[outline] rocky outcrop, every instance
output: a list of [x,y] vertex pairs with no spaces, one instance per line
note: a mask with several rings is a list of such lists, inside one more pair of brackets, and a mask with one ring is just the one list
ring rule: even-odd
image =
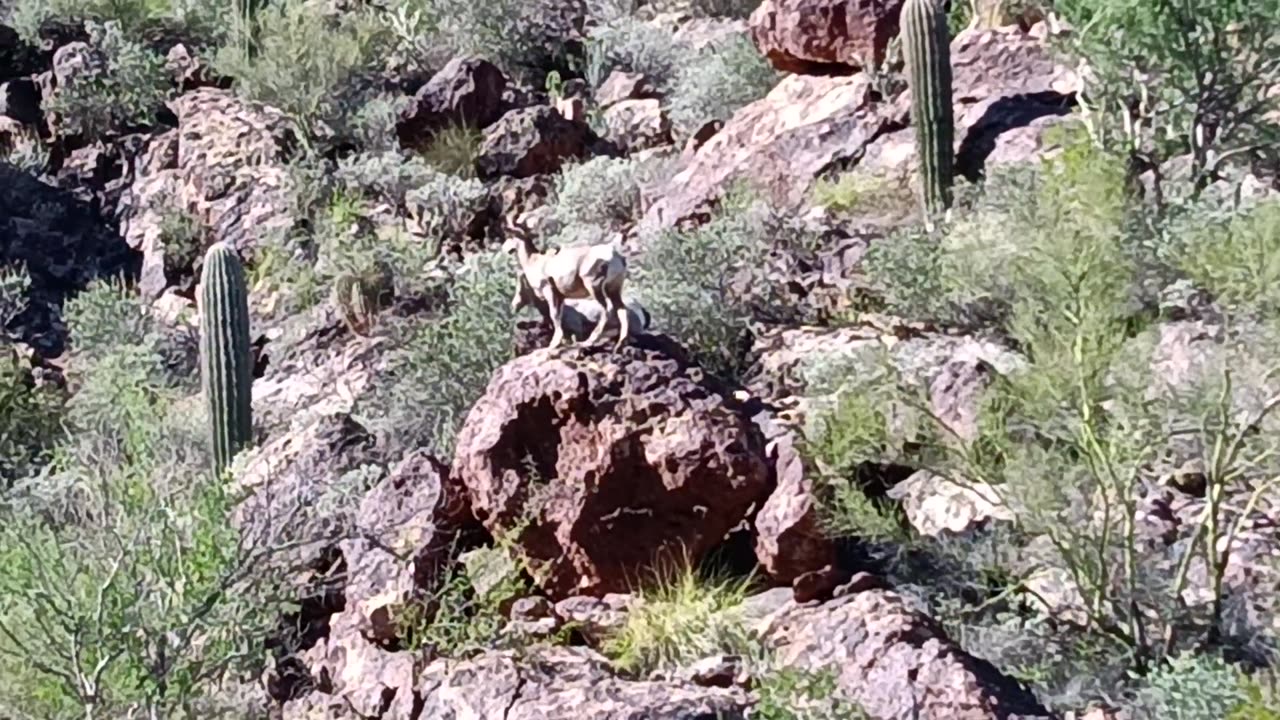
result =
[[892,591],[870,588],[857,592],[857,587],[837,590],[837,598],[818,606],[787,602],[757,625],[764,638],[777,650],[779,662],[792,668],[827,669],[837,674],[837,688],[878,720],[1031,720],[1051,717],[1031,693],[987,663],[963,652],[935,622],[911,608],[906,599]]
[[631,99],[619,101],[605,110],[603,116],[609,139],[621,150],[629,153],[665,145],[671,143],[671,124],[658,99]]
[[365,496],[355,517],[354,536],[339,545],[348,569],[345,593],[345,611],[354,615],[357,630],[369,641],[384,645],[399,640],[410,604],[422,600],[422,591],[429,589],[437,582],[450,559],[456,554],[460,532],[467,527],[471,518],[465,492],[450,480],[447,467],[425,452],[420,451],[407,458]]
[[0,267],[18,267],[29,276],[28,306],[9,329],[48,359],[62,354],[66,337],[60,311],[64,300],[98,278],[132,274],[137,271],[138,257],[91,206],[68,193],[51,187],[7,164],[0,162]]
[[770,490],[771,479],[760,432],[701,371],[677,356],[633,344],[614,354],[595,347],[535,351],[498,369],[482,398],[473,406],[457,439],[454,472],[467,487],[476,516],[493,533],[529,522],[517,540],[542,588],[554,598],[628,590],[657,562],[687,556],[695,561],[718,544]]
[[898,34],[898,20],[903,0],[765,0],[752,14],[749,21],[752,40],[778,70],[797,73],[818,73],[847,72],[881,63],[889,42]]
[[586,124],[568,119],[551,107],[539,106],[509,112],[487,130],[475,164],[482,177],[493,178],[506,175],[521,178],[557,172],[567,160],[584,157],[595,136]]
[[580,648],[548,648],[535,650],[527,660],[508,653],[491,652],[461,663],[435,663],[424,671],[418,685],[423,718],[469,717],[514,720],[567,720],[587,717],[602,720],[688,720],[692,718],[716,718],[727,720],[745,717],[748,700],[741,690],[699,687],[670,681],[635,681],[616,678],[603,657]]
[[295,146],[290,123],[284,114],[274,109],[250,105],[224,89],[200,88],[176,98],[169,105],[178,120],[178,129],[153,137],[141,157],[133,185],[122,197],[119,212],[122,232],[128,244],[145,255],[139,289],[149,297],[157,297],[177,275],[190,274],[191,267],[173,267],[173,217],[187,215],[197,231],[197,253],[212,242],[226,242],[245,256],[252,256],[255,247],[273,237],[272,233],[292,226],[288,198],[290,183],[285,164]]
[[507,87],[507,78],[497,66],[481,58],[461,57],[453,59],[418,90],[396,123],[396,132],[402,146],[408,148],[421,148],[429,144],[438,132],[451,125],[465,125],[477,128],[488,127],[500,118],[504,109],[503,95]]
[[835,544],[824,530],[814,479],[806,470],[795,445],[795,439],[789,431],[783,430],[770,443],[770,458],[775,467],[777,486],[755,517],[755,553],[762,567],[775,582],[792,583],[805,574],[818,572],[836,562]]
[[[732,185],[741,180],[783,207],[798,207],[805,203],[817,178],[834,171],[909,171],[914,162],[914,140],[909,124],[909,99],[906,92],[884,102],[864,74],[842,77],[795,75],[785,78],[766,97],[739,110],[718,133],[701,146],[648,209],[639,227],[644,233],[703,218]],[[1054,60],[1041,39],[1014,28],[960,33],[952,42],[958,168],[972,179],[981,174],[988,163],[1026,161],[1044,150],[1043,131],[1070,111],[1080,83],[1074,72]]]

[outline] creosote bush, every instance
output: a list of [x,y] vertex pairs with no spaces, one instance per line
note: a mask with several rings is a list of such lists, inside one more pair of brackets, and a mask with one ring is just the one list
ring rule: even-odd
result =
[[711,120],[726,121],[740,108],[766,95],[782,77],[746,36],[732,35],[690,55],[685,62],[680,63],[670,90],[669,110],[672,123],[680,134],[687,137]]

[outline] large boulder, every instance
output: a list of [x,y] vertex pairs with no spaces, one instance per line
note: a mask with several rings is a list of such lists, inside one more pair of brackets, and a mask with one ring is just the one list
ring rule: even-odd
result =
[[721,388],[681,357],[646,346],[631,345],[616,353],[599,348],[542,349],[512,361],[497,371],[482,398],[473,406],[457,439],[454,472],[467,487],[476,517],[492,532],[522,528],[517,540],[543,589],[554,598],[626,591],[658,562],[703,558],[768,494],[772,480],[760,431]]
[[691,720],[695,718],[744,719],[750,701],[740,689],[706,688],[680,682],[626,680],[615,676],[605,658],[585,648],[536,648],[525,659],[511,652],[489,652],[464,662],[435,662],[424,670],[418,684],[422,718],[503,718],[507,720],[575,720],[582,717],[598,720]]
[[671,142],[671,124],[658,99],[630,99],[617,102],[604,110],[603,117],[609,139],[623,152],[634,152],[666,145]]
[[838,598],[819,605],[788,602],[761,621],[757,628],[776,651],[779,663],[798,669],[835,671],[837,688],[877,720],[1031,720],[1051,717],[1030,692],[986,662],[967,654],[948,638],[939,624],[912,608],[908,601],[898,593],[872,587],[859,592],[852,586],[848,592],[837,591]]
[[[703,218],[736,182],[744,181],[776,203],[794,207],[807,203],[816,180],[834,171],[875,172],[908,171],[914,166],[914,140],[909,121],[909,92],[882,101],[865,73],[849,76],[788,75],[764,98],[739,110],[718,133],[702,145],[648,208],[640,224],[641,231],[659,230]],[[970,177],[979,177],[989,162],[1017,162],[1035,158],[1045,149],[1043,131],[1069,113],[1081,83],[1073,71],[1055,60],[1042,39],[1014,28],[963,32],[952,41],[958,170]]]
[[[178,120],[177,129],[153,138],[140,161],[133,185],[121,198],[119,211],[122,234],[130,245],[144,254],[140,291],[155,298],[178,276],[191,274],[190,260],[212,242],[226,242],[246,257],[252,255],[256,247],[293,225],[289,199],[290,180],[286,165],[295,145],[291,121],[278,110],[249,104],[223,89],[204,87],[175,98],[169,105]],[[196,252],[174,246],[173,221],[176,216],[188,216],[195,229]],[[174,265],[175,252],[185,258],[180,267]]]
[[417,91],[409,105],[404,109],[396,125],[396,132],[402,146],[409,148],[420,148],[429,144],[438,132],[451,125],[464,125],[477,128],[488,127],[500,118],[504,110],[503,95],[507,87],[507,78],[497,66],[481,58],[459,56],[448,63]]
[[551,107],[539,106],[509,112],[487,130],[476,161],[479,172],[485,178],[508,176],[522,178],[557,172],[567,160],[584,157],[595,135],[586,124],[568,119]]
[[800,73],[829,73],[833,71],[850,71],[877,64],[882,61],[888,44],[898,33],[899,16],[904,0],[765,0],[752,14],[749,21],[752,40],[778,70]]
[[808,473],[797,449],[794,434],[767,420],[763,420],[776,436],[769,442],[770,460],[774,464],[777,481],[776,487],[755,517],[755,551],[762,568],[775,581],[792,583],[804,575],[821,571],[836,562],[836,545],[825,531],[814,477]]

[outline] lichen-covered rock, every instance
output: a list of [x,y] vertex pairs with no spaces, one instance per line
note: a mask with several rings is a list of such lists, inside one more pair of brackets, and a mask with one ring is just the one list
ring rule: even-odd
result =
[[671,143],[671,124],[658,99],[631,99],[617,102],[605,110],[603,116],[609,139],[620,149],[625,152],[634,152],[661,146]]
[[496,372],[483,397],[473,406],[457,439],[453,471],[468,489],[476,516],[493,533],[529,521],[517,539],[543,589],[553,598],[627,590],[657,562],[686,556],[695,561],[718,544],[769,491],[772,480],[760,431],[707,376],[678,356],[632,344],[619,352],[579,347],[537,351],[511,361]]
[[169,229],[176,214],[188,216],[198,232],[198,252],[214,242],[226,242],[243,256],[251,257],[256,247],[293,224],[288,194],[291,184],[285,164],[295,148],[291,122],[279,110],[251,105],[222,89],[203,87],[175,98],[169,105],[179,121],[177,130],[153,139],[131,187],[121,199],[119,211],[121,231],[129,245],[145,255],[139,288],[147,297],[158,297],[172,280],[172,261],[166,266],[166,257],[175,252]]
[[584,157],[595,135],[585,123],[569,120],[551,107],[539,106],[509,112],[487,130],[476,161],[477,167],[483,177],[511,176],[520,178],[555,173],[567,160]]
[[489,652],[469,660],[433,663],[424,670],[417,687],[424,718],[462,718],[518,720],[641,720],[691,720],[698,718],[743,719],[750,701],[740,688],[711,688],[670,681],[642,681],[622,679],[613,674],[606,659],[587,649],[547,647],[530,650],[531,657],[520,658],[509,652]]
[[890,590],[866,589],[818,605],[786,604],[757,625],[766,641],[776,649],[778,661],[794,668],[831,670],[837,674],[837,687],[877,720],[1046,720],[1051,716],[1026,689],[988,663],[967,654],[951,641],[937,623],[912,608],[906,599]]
[[752,39],[761,51],[779,70],[798,73],[855,70],[882,62],[887,45],[897,34],[902,0],[765,0],[752,14],[749,21]]
[[455,541],[468,524],[470,513],[465,492],[450,480],[447,467],[425,452],[416,452],[404,460],[363,498],[355,520],[355,537],[343,541],[340,546],[347,568],[346,611],[354,614],[357,630],[372,642],[385,644],[397,641],[402,633],[404,619],[412,604],[423,599],[423,591],[430,589],[439,579],[446,564],[455,553]]

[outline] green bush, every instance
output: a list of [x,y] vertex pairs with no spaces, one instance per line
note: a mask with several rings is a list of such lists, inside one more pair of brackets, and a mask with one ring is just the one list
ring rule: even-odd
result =
[[228,43],[215,54],[213,65],[217,71],[234,79],[234,89],[240,96],[282,110],[297,124],[303,143],[332,143],[361,134],[356,124],[364,107],[379,96],[372,79],[393,39],[389,29],[372,11],[362,10],[327,18],[312,4],[301,2],[272,3],[257,11],[252,49],[240,42]]
[[756,647],[740,609],[749,585],[749,581],[722,577],[706,577],[693,567],[659,576],[651,586],[641,591],[634,606],[628,611],[625,622],[605,643],[604,652],[626,671],[645,676],[655,671],[671,672],[705,657],[719,653],[749,655]]
[[1213,294],[1218,301],[1234,309],[1266,315],[1280,310],[1280,201],[1264,201],[1219,221],[1203,223],[1198,227],[1185,229],[1173,262],[1197,285]]
[[596,225],[617,230],[635,221],[639,211],[640,193],[637,181],[637,163],[631,160],[600,157],[581,163],[569,165],[554,180],[554,218],[563,227],[577,225]]
[[213,44],[224,36],[226,4],[219,2],[210,3],[199,0],[17,0],[13,4],[7,21],[25,42],[37,44],[40,29],[50,23],[62,23],[74,25],[87,21],[97,23],[117,23],[124,35],[134,40],[141,40],[148,34],[162,27],[174,28],[185,36],[194,38],[202,44]]
[[1233,160],[1273,154],[1280,129],[1267,115],[1280,107],[1280,97],[1269,91],[1280,81],[1280,65],[1274,62],[1278,48],[1273,19],[1280,15],[1280,0],[1249,2],[1219,0],[1191,3],[1178,0],[1126,3],[1107,0],[1057,0],[1053,8],[1080,31],[1070,34],[1070,48],[1080,57],[1088,58],[1090,70],[1082,102],[1089,108],[1088,121],[1095,141],[1112,150],[1132,154],[1140,167],[1154,167],[1182,154],[1190,154],[1193,191],[1200,192]]
[[96,139],[152,124],[155,114],[172,93],[169,79],[164,68],[164,59],[157,53],[126,37],[117,23],[113,21],[104,24],[86,23],[94,51],[100,52],[104,66],[100,69],[89,69],[58,88],[45,103],[44,109],[57,115],[59,131],[79,135],[88,139]]
[[67,378],[76,391],[67,408],[68,431],[44,472],[0,493],[0,557],[5,567],[0,586],[0,707],[19,717],[64,718],[105,717],[183,717],[196,706],[216,715],[223,683],[263,671],[259,642],[278,622],[285,573],[264,569],[285,544],[270,534],[244,534],[230,520],[237,499],[207,471],[207,441],[192,369],[176,373],[168,356],[170,341],[151,320],[143,302],[120,287],[99,284],[76,297],[66,307],[71,350]]
[[686,51],[677,44],[669,31],[628,16],[624,16],[598,26],[591,31],[586,44],[586,78],[593,87],[599,87],[612,71],[617,70],[643,74],[659,87],[666,89],[674,79],[681,63],[685,61]]
[[367,425],[393,439],[397,447],[428,447],[439,456],[451,455],[454,437],[472,404],[481,397],[494,371],[512,356],[512,324],[510,301],[514,271],[509,257],[494,252],[471,256],[454,277],[447,316],[418,323],[402,323],[395,339],[397,346],[389,358],[389,371],[384,381],[359,401],[357,410],[366,420]]
[[634,288],[643,305],[652,314],[654,326],[677,338],[693,351],[701,365],[727,377],[737,377],[745,370],[743,345],[747,340],[754,309],[750,292],[766,285],[751,282],[751,274],[762,272],[760,260],[768,251],[768,235],[765,225],[743,198],[730,198],[709,222],[693,229],[667,231],[654,238],[633,266]]
[[685,136],[690,135],[705,123],[715,120],[727,121],[738,109],[765,96],[777,83],[781,76],[745,35],[733,35],[708,46],[680,63],[669,93],[669,112],[674,127]]
[[813,671],[797,670],[789,668],[777,668],[763,675],[753,689],[757,700],[751,709],[752,720],[864,720],[868,717],[857,705],[843,697],[836,684],[836,673],[831,670]]
[[1141,720],[1220,720],[1229,716],[1234,709],[1248,700],[1240,671],[1219,658],[1205,655],[1182,654],[1174,657],[1147,677],[1134,709]]

